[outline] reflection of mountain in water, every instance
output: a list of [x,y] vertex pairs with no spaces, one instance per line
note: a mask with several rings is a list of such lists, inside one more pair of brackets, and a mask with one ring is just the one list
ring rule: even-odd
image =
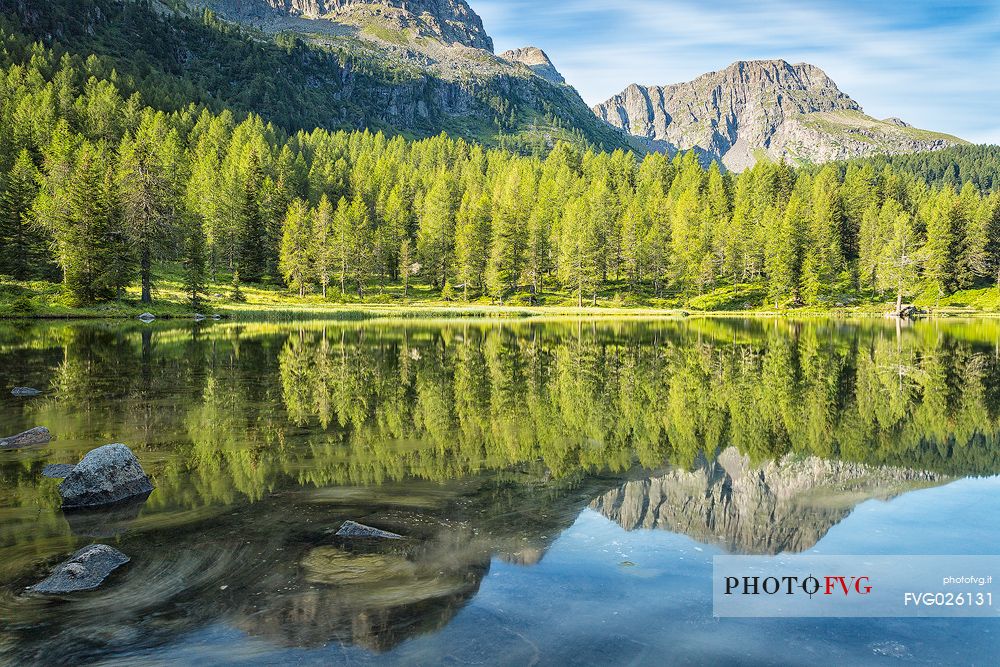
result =
[[643,480],[628,482],[594,500],[590,507],[627,529],[662,529],[685,534],[699,541],[716,544],[733,553],[775,554],[783,552],[800,552],[811,548],[862,501],[874,498],[887,499],[909,490],[943,483],[949,479],[934,473],[807,457],[786,456],[777,461],[754,466],[734,448],[727,448],[713,461],[700,466],[692,472],[677,470]]
[[[526,472],[510,472],[440,484],[413,482],[375,487],[331,487],[317,490],[280,492],[234,511],[209,515],[173,528],[139,522],[115,544],[133,559],[98,592],[57,601],[15,595],[40,572],[23,573],[0,594],[0,619],[18,619],[16,624],[0,624],[0,664],[78,664],[170,643],[193,631],[219,625],[236,628],[271,645],[307,648],[334,645],[384,652],[411,638],[442,629],[476,594],[493,557],[526,565],[535,564],[594,496],[624,481],[622,477],[581,477],[570,483],[545,482]],[[348,517],[406,535],[403,541],[342,540],[333,534]]]

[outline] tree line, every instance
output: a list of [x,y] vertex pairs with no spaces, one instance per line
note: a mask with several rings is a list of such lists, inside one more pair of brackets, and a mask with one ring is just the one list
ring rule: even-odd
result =
[[140,285],[143,302],[153,299],[157,267],[164,262],[183,262],[187,292],[197,306],[209,278],[231,275],[236,298],[242,283],[282,283],[302,295],[353,292],[361,296],[376,286],[420,281],[455,299],[487,298],[500,303],[558,288],[583,305],[607,289],[648,298],[692,298],[722,286],[754,286],[776,305],[827,304],[858,297],[909,296],[919,291],[942,295],[1000,278],[1000,194],[981,194],[974,185],[934,187],[893,165],[864,162],[796,170],[785,164],[762,163],[738,176],[698,162],[697,156],[593,152],[558,142],[545,158],[492,150],[444,135],[416,142],[372,132],[282,131],[253,114],[243,118],[194,106],[168,113],[145,106],[137,93],[126,97],[94,58],[83,61],[36,47],[29,62],[4,68],[0,82],[0,272],[21,279],[59,279],[76,302],[93,303],[121,297],[130,286]]

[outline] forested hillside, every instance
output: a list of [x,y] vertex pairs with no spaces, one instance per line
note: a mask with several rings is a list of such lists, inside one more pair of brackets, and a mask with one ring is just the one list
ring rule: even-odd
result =
[[207,275],[232,275],[237,298],[241,281],[283,283],[301,294],[333,290],[364,294],[369,287],[402,281],[433,285],[450,299],[487,297],[497,302],[558,287],[583,304],[608,287],[648,299],[670,295],[687,301],[720,286],[735,285],[773,304],[833,304],[887,293],[943,295],[980,283],[995,282],[1000,266],[1000,195],[981,195],[975,186],[931,188],[919,177],[872,164],[830,165],[814,173],[765,162],[737,176],[701,166],[694,155],[636,157],[630,154],[585,152],[561,143],[545,159],[492,150],[443,136],[415,142],[368,132],[284,132],[253,114],[245,120],[193,106],[169,113],[149,108],[138,94],[127,96],[98,60],[61,56],[38,45],[24,53],[17,39],[6,36],[0,91],[0,275],[61,280],[76,303],[92,303],[119,297],[127,287],[140,283],[147,298],[162,262],[183,261],[192,298],[198,302]]
[[472,51],[489,64],[481,76],[449,80],[415,66],[412,62],[391,58],[367,42],[347,39],[329,43],[309,41],[308,36],[286,31],[273,34],[222,20],[209,9],[199,10],[183,0],[47,0],[44,4],[19,0],[0,0],[0,29],[29,43],[36,41],[58,52],[96,60],[89,71],[114,79],[124,95],[140,91],[146,104],[158,110],[174,111],[195,103],[218,113],[227,109],[239,116],[252,112],[288,132],[311,128],[380,130],[413,138],[433,136],[442,131],[493,146],[501,146],[526,153],[546,151],[558,139],[610,149],[628,145],[624,135],[596,119],[572,87],[554,85],[529,73],[519,76],[486,51]]
[[935,186],[949,186],[959,189],[967,182],[971,182],[980,192],[987,193],[1000,189],[1000,146],[992,145],[976,145],[955,147],[933,152],[926,152],[909,155],[881,156],[867,159],[878,171],[887,166],[916,176],[928,184]]

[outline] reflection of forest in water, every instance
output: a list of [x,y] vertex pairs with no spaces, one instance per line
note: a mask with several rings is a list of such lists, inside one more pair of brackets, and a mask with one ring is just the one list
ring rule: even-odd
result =
[[[531,565],[587,505],[627,528],[664,528],[734,551],[770,553],[808,549],[859,502],[970,475],[1000,473],[995,438],[1000,411],[996,322],[923,322],[901,331],[885,323],[694,320],[686,322],[381,324],[215,324],[207,325],[37,324],[0,326],[0,383],[38,386],[46,395],[0,414],[2,434],[45,424],[59,437],[50,447],[5,454],[0,461],[0,581],[19,585],[43,569],[40,564],[96,537],[116,540],[134,559],[119,585],[52,616],[45,604],[2,597],[0,612],[47,623],[64,646],[94,629],[81,619],[110,608],[147,641],[159,641],[213,618],[287,646],[337,641],[382,650],[413,634],[439,628],[475,593],[492,557]],[[59,511],[55,482],[39,478],[44,463],[74,461],[96,444],[124,441],[136,451],[158,486],[144,507],[127,516],[68,522]],[[402,544],[363,550],[333,539],[330,532],[346,518],[363,519],[415,538]],[[153,625],[129,621],[183,600],[195,600],[181,618]],[[0,638],[9,658],[30,641],[41,641],[33,631]],[[96,645],[98,654],[129,634]]]
[[[45,398],[25,404],[22,415],[4,415],[3,430],[46,424],[61,440],[57,448],[67,461],[105,439],[122,440],[138,451],[158,452],[151,464],[163,492],[153,501],[190,505],[258,498],[287,480],[300,484],[367,484],[415,477],[440,481],[479,471],[526,466],[557,478],[595,470],[625,471],[637,463],[652,468],[667,462],[689,468],[701,453],[711,454],[731,445],[757,462],[791,453],[964,474],[986,474],[1000,471],[994,440],[1000,408],[996,323],[950,324],[923,323],[900,334],[882,322],[853,325],[827,322],[709,321],[670,323],[459,324],[442,326],[235,325],[143,329],[113,325],[36,325],[33,330],[0,329],[0,379],[6,384],[35,382],[48,390]],[[19,485],[19,473],[7,468],[4,486]]]

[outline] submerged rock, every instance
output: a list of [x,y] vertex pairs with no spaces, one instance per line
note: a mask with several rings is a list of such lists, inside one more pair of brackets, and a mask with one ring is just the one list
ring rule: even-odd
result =
[[76,552],[67,560],[57,566],[47,578],[27,590],[33,593],[46,594],[62,594],[97,589],[113,571],[130,560],[128,556],[111,547],[97,544],[86,547]]
[[10,393],[15,397],[35,397],[40,395],[43,393],[41,391],[33,388],[23,387],[14,387]]
[[148,495],[154,488],[138,460],[127,446],[120,444],[111,444],[100,447],[89,452],[58,487],[63,500],[63,508],[67,509],[105,505],[144,495]]
[[357,538],[382,539],[402,539],[401,535],[378,529],[351,521],[346,521],[337,532],[336,536],[340,537]]
[[51,441],[52,437],[50,431],[44,427],[36,427],[22,433],[2,439],[0,439],[0,449],[11,449],[36,445],[46,444]]
[[72,464],[47,464],[42,471],[42,475],[45,477],[57,479],[64,479],[72,473],[76,466]]

